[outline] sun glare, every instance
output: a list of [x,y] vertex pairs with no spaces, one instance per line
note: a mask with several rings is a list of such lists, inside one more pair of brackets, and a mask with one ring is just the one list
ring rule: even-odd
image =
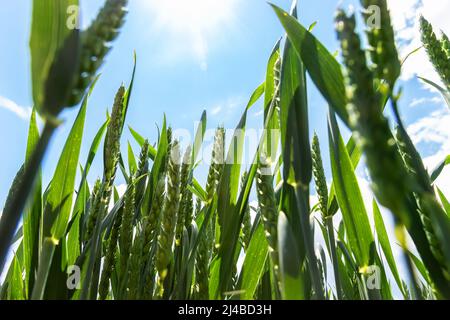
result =
[[206,58],[211,42],[215,40],[224,27],[232,25],[234,13],[238,0],[141,0],[149,11],[150,15],[155,19],[151,23],[170,37],[180,46],[180,42],[186,44],[190,50],[200,61],[202,68],[206,68]]

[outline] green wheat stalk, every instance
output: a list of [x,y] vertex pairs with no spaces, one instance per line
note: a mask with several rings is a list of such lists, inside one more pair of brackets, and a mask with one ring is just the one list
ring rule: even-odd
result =
[[79,103],[87,88],[93,80],[96,73],[103,63],[105,57],[111,48],[108,44],[114,40],[117,36],[121,27],[125,20],[125,16],[127,12],[125,8],[129,0],[107,0],[105,4],[98,14],[96,18],[88,28],[88,29],[82,32],[81,39],[80,65],[68,103],[70,105],[75,105]]
[[[439,40],[434,32],[431,24],[422,16],[420,18],[420,26],[421,36],[422,42],[425,48],[431,62],[440,76],[442,80],[447,87],[447,89],[450,89],[450,66],[448,52],[445,48],[448,48],[448,39],[443,41],[443,43]],[[443,45],[444,42],[445,47]]]
[[158,273],[157,292],[158,297],[162,299],[164,292],[164,281],[167,275],[169,265],[172,255],[172,246],[174,241],[176,224],[177,220],[177,215],[180,199],[180,154],[179,145],[176,140],[172,145],[170,157],[169,158],[168,169],[167,192],[165,197],[160,230],[157,241],[156,260],[155,264]]
[[256,186],[259,209],[260,209],[265,231],[265,235],[268,242],[270,256],[273,264],[274,272],[279,282],[279,264],[278,241],[277,229],[278,217],[278,212],[274,189],[273,186],[273,177],[271,173],[270,165],[264,156],[260,156],[256,178]]

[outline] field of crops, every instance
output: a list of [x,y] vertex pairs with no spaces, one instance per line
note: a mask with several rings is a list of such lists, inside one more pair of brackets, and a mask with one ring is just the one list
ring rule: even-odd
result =
[[[279,20],[286,34],[275,45],[268,58],[266,78],[253,92],[229,140],[222,125],[216,128],[206,185],[196,178],[197,167],[208,124],[206,111],[200,115],[192,145],[185,147],[176,137],[168,119],[158,125],[158,140],[150,142],[127,122],[137,63],[136,54],[130,80],[111,95],[109,112],[92,142],[83,138],[87,108],[101,67],[110,68],[104,61],[126,20],[128,0],[108,0],[88,29],[79,30],[75,18],[67,20],[68,8],[78,8],[78,0],[34,0],[30,45],[32,86],[34,105],[29,125],[26,157],[14,180],[11,186],[0,220],[0,272],[6,275],[0,286],[0,300],[42,299],[105,300],[208,299],[245,300],[333,300],[450,299],[450,203],[435,181],[450,162],[449,156],[434,170],[428,171],[404,125],[398,106],[402,91],[398,83],[405,57],[399,56],[386,0],[360,0],[362,9],[354,13],[338,9],[335,18],[335,31],[341,45],[338,54],[331,53],[314,34],[314,26],[304,26],[298,21],[296,2],[288,13],[273,4],[274,19]],[[450,108],[450,41],[421,16],[421,42],[441,79],[444,87],[426,79],[422,80],[440,92]],[[77,108],[78,112],[48,185],[43,184],[41,162],[60,126],[71,126],[58,118],[65,108]],[[310,136],[307,82],[308,76],[328,104],[328,141],[320,141],[317,135]],[[250,166],[243,166],[242,155],[248,112],[259,100],[264,102],[264,130],[257,144]],[[368,172],[374,197],[373,202],[365,202],[355,170],[363,159]],[[124,130],[128,130],[141,149],[138,156],[120,143]],[[103,159],[103,175],[93,184],[87,179],[95,158]],[[386,228],[385,212],[391,214],[395,223],[395,235]],[[116,181],[119,174],[127,183],[126,192],[119,192]],[[81,145],[90,145],[88,157],[83,160],[80,155]],[[324,166],[331,166],[332,183],[327,183]],[[347,142],[340,133],[347,129],[353,134]],[[322,158],[321,149],[329,149],[330,158]],[[401,247],[402,257],[393,254],[394,246]],[[255,195],[257,205],[250,204],[250,195]],[[39,131],[38,116],[45,122]],[[317,194],[317,203],[312,201],[312,194]]]

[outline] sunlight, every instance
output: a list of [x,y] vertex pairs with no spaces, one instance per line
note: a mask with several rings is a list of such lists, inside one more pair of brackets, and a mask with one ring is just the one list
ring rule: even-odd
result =
[[232,25],[234,13],[238,0],[192,0],[188,1],[184,0],[141,0],[145,8],[149,10],[150,15],[154,18],[152,24],[169,35],[172,41],[176,43],[179,48],[180,44],[186,45],[194,56],[199,60],[203,69],[206,69],[206,60],[209,47],[218,36],[225,26]]

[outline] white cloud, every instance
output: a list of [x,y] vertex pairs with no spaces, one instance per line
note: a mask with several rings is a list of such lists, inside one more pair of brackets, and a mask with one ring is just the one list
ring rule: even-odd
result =
[[[433,26],[436,32],[440,30],[450,35],[450,19],[448,19],[448,12],[450,12],[450,1],[422,0],[389,0],[388,2],[390,7],[392,20],[397,33],[396,35],[397,39],[400,43],[400,49],[401,57],[405,57],[414,50],[422,46],[420,38],[419,17],[421,13]],[[422,49],[409,57],[403,67],[403,72],[402,76],[404,80],[408,80],[417,75],[427,78],[437,83],[441,83],[440,79],[429,60],[424,49]],[[435,90],[429,86],[423,85],[428,89]]]
[[163,49],[164,54],[163,58],[171,60],[178,59],[187,55],[196,59],[201,69],[206,70],[208,66],[208,54],[211,48],[226,34],[225,30],[230,29],[236,24],[234,17],[237,5],[239,0],[224,0],[220,1],[202,0],[192,0],[188,1],[184,0],[140,0],[141,7],[145,10],[145,14],[149,16],[149,21],[154,21],[151,30],[157,34],[164,35],[163,41],[159,44],[167,47]]
[[434,96],[436,97],[428,98],[414,98],[412,102],[410,103],[410,107],[415,107],[420,105],[431,104],[438,104],[442,103],[442,98],[439,96]]
[[222,109],[222,107],[220,106],[218,106],[216,107],[211,110],[211,114],[213,115],[217,115]]
[[20,106],[18,104],[11,100],[2,96],[0,96],[0,108],[3,108],[13,113],[23,120],[28,120],[30,117],[32,109],[30,107],[26,107]]
[[211,109],[210,114],[213,116],[228,116],[234,113],[234,109],[241,107],[243,108],[245,105],[245,98],[242,96],[232,96],[218,103]]
[[[422,151],[423,159],[425,165],[429,170],[433,170],[440,162],[444,160],[446,156],[450,154],[450,111],[444,107],[443,108],[432,113],[428,116],[420,119],[416,122],[410,125],[407,130],[410,135],[412,140],[416,146],[420,144],[428,146],[434,147],[431,152],[428,150],[418,150]],[[435,182],[445,194],[450,188],[450,171],[446,168]]]
[[254,113],[253,116],[256,117],[262,116],[264,114],[264,110],[260,110],[260,111]]

